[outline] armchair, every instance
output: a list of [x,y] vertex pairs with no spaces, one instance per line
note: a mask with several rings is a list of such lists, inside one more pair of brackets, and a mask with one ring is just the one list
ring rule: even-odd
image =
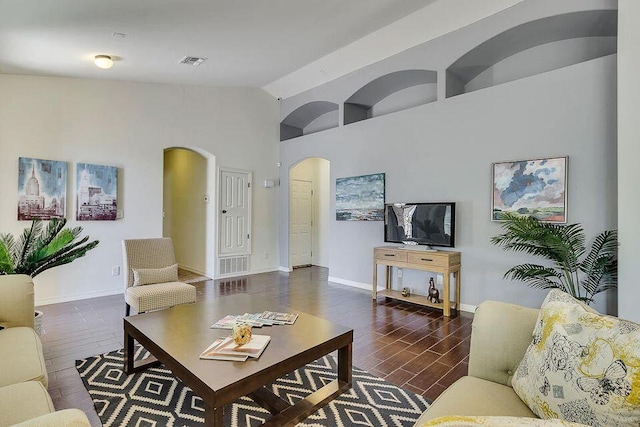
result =
[[175,275],[168,280],[159,282],[153,280],[147,284],[137,284],[134,277],[135,273],[145,274],[151,276],[163,276],[162,271],[176,264],[175,256],[172,242],[170,238],[152,238],[148,239],[136,239],[124,240],[123,244],[126,315],[130,314],[131,306],[137,313],[166,308],[185,303],[194,303],[196,299],[196,288],[191,285],[177,281],[177,269]]

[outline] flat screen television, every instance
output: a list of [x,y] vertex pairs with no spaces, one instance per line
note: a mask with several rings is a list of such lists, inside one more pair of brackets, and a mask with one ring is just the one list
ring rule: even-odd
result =
[[450,247],[455,247],[455,202],[445,202],[443,203],[403,203],[385,204],[385,219],[384,236],[385,242],[400,243],[410,245],[420,245]]

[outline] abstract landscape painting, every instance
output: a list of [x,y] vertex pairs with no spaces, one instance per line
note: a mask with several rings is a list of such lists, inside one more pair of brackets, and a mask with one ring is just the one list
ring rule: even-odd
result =
[[32,220],[36,219],[47,220],[55,218],[61,219],[65,217],[66,209],[67,171],[67,162],[20,157],[18,168],[18,220]]
[[82,163],[77,163],[76,184],[77,206],[76,219],[80,221],[91,220],[116,220],[117,206],[117,167],[105,166]]
[[342,178],[336,179],[336,220],[341,221],[384,221],[385,185],[385,174],[382,173],[367,175]]
[[567,169],[568,157],[562,157],[494,163],[492,167],[493,184],[492,205],[492,220],[500,220],[502,213],[506,212],[535,217],[536,219],[547,222],[567,223]]

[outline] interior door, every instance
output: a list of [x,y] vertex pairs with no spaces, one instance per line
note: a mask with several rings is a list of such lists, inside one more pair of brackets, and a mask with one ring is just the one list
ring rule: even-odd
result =
[[313,264],[312,263],[312,182],[308,181],[293,179],[291,186],[291,223],[290,227],[291,233],[291,261],[293,267]]
[[231,170],[220,168],[219,215],[219,256],[247,254],[251,253],[251,232],[250,228],[251,220],[251,172]]

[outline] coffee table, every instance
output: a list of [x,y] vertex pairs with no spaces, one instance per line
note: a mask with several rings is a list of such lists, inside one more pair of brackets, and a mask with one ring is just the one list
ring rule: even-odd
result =
[[[276,426],[291,426],[302,420],[351,387],[353,330],[314,316],[284,307],[275,307],[257,296],[239,294],[193,304],[186,304],[163,310],[124,317],[124,370],[127,375],[162,363],[204,400],[205,425],[221,427],[223,418],[223,407],[240,397],[247,395],[274,415],[263,425]],[[210,329],[211,324],[228,314],[257,313],[265,310],[289,312],[297,312],[299,316],[295,324],[256,328],[252,331],[256,334],[271,335],[271,340],[261,357],[240,362],[205,360],[199,358],[200,353],[218,337],[229,335],[230,330]],[[278,378],[336,350],[338,354],[337,378],[292,406],[264,387]],[[134,362],[134,339],[151,353],[152,357]]]

